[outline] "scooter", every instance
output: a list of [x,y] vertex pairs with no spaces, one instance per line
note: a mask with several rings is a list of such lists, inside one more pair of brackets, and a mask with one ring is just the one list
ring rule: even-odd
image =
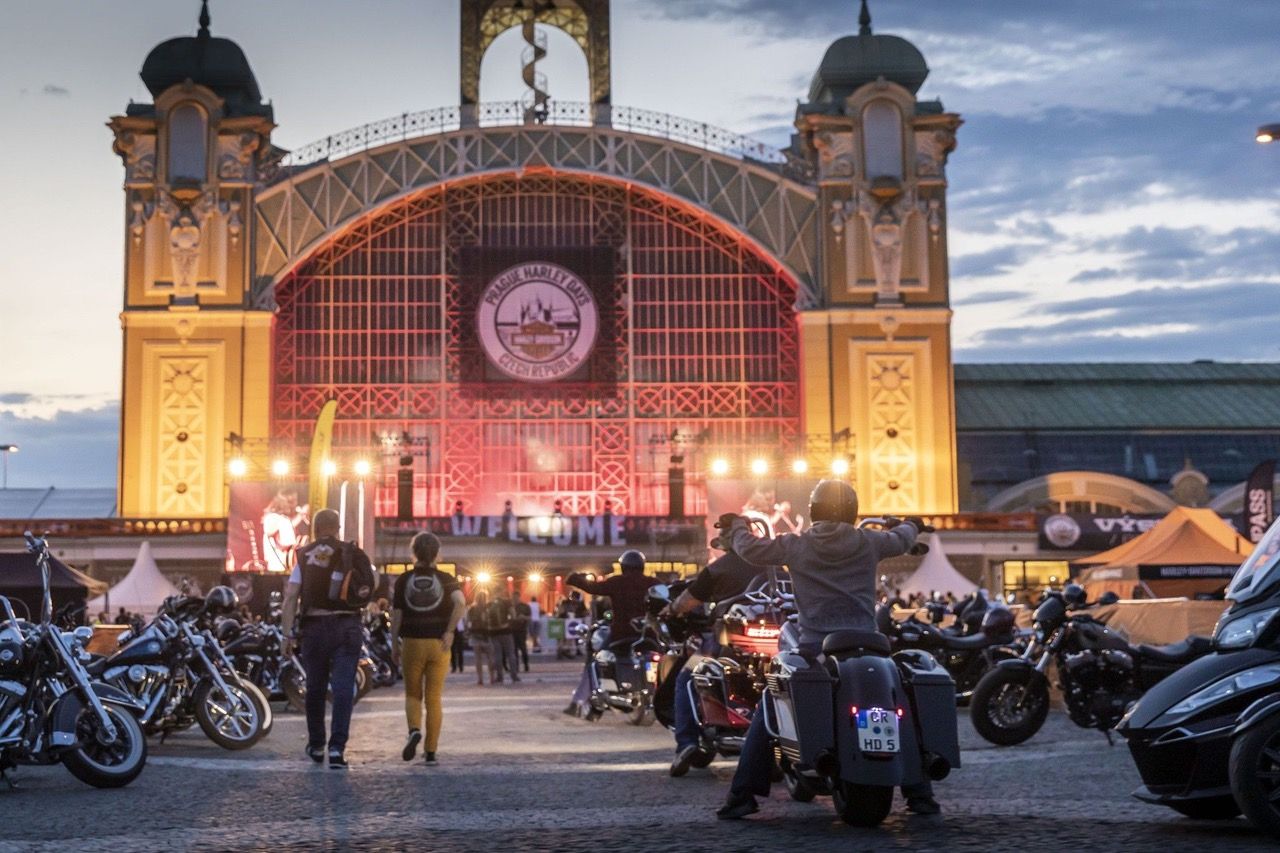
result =
[[[807,800],[818,794],[830,794],[843,821],[855,826],[879,826],[892,808],[895,787],[945,778],[960,762],[954,680],[927,652],[912,650],[892,654],[888,638],[876,631],[838,631],[825,637],[820,658],[797,645],[798,633],[790,624],[782,631],[779,653],[773,658],[767,677],[768,688],[762,699],[765,726],[777,745],[777,760],[794,799]],[[897,519],[865,519],[860,527],[893,527]]]
[[1257,827],[1280,836],[1280,523],[1273,525],[1236,572],[1225,593],[1231,604],[1220,618],[1214,632],[1212,653],[1191,662],[1150,689],[1123,717],[1116,729],[1127,741],[1143,783],[1133,796],[1198,819],[1227,819],[1244,812]]

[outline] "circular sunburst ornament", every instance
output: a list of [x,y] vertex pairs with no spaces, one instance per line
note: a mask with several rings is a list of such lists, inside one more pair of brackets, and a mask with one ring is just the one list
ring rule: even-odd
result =
[[572,271],[553,263],[531,262],[512,267],[497,275],[487,286],[481,296],[477,316],[479,338],[486,356],[499,371],[514,379],[532,382],[550,382],[569,376],[581,367],[595,344],[599,322],[597,305],[586,283]]

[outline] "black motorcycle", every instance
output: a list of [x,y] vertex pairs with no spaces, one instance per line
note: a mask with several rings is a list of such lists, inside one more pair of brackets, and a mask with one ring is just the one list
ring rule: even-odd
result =
[[238,750],[250,747],[265,734],[270,710],[264,696],[236,673],[217,648],[217,640],[199,625],[200,619],[235,609],[235,594],[227,586],[212,589],[209,600],[176,595],[165,602],[156,618],[136,635],[125,635],[122,646],[112,655],[94,660],[88,668],[95,676],[134,698],[144,708],[139,719],[148,733],[163,736],[198,725],[209,738],[224,749]]
[[[946,608],[940,605],[930,609],[931,620],[927,623],[920,620],[913,614],[904,621],[894,620],[890,605],[882,604],[876,609],[877,628],[889,638],[894,651],[917,649],[929,652],[951,675],[955,682],[957,703],[962,706],[968,704],[978,683],[999,661],[1016,659],[1023,653],[1023,644],[1018,636],[1013,613],[1005,607],[987,607],[984,599],[980,608],[969,607],[966,612],[977,610],[977,631],[965,634],[965,628],[945,629],[938,626]],[[967,625],[964,619],[958,619],[958,625]]]
[[390,618],[387,613],[369,613],[364,620],[364,656],[372,667],[371,674],[372,687],[385,687],[394,685],[401,676],[400,670],[393,660]]
[[670,603],[670,591],[666,585],[657,584],[650,588],[647,602],[648,614],[633,625],[640,631],[638,636],[617,641],[612,641],[610,628],[611,612],[588,629],[583,629],[585,643],[590,655],[587,665],[590,681],[588,720],[596,720],[607,710],[614,710],[623,714],[635,726],[652,725],[655,721],[653,701],[658,682],[658,674],[663,655],[671,641],[657,615]]
[[1083,588],[1070,584],[1065,592],[1049,592],[1034,613],[1034,638],[1020,658],[1001,661],[976,684],[971,703],[971,719],[977,733],[993,744],[1004,746],[1022,743],[1038,732],[1046,720],[1050,705],[1050,684],[1046,670],[1053,663],[1069,717],[1078,727],[1099,729],[1109,737],[1129,706],[1154,686],[1212,648],[1209,639],[1197,636],[1169,646],[1132,645],[1087,613],[1069,613],[1070,606],[1084,606]]
[[1133,794],[1140,800],[1169,807],[1185,815],[1202,819],[1226,819],[1243,812],[1258,827],[1280,836],[1280,525],[1275,523],[1233,577],[1225,595],[1232,603],[1216,624],[1212,653],[1192,662],[1149,691],[1129,711],[1116,729],[1126,740],[1144,785]]
[[129,695],[92,679],[82,663],[87,656],[83,647],[92,636],[92,628],[80,627],[71,632],[60,632],[52,622],[47,542],[26,533],[28,548],[36,556],[42,576],[43,602],[40,624],[18,620],[7,597],[0,596],[5,621],[0,626],[0,778],[17,765],[44,765],[60,763],[79,780],[99,788],[123,787],[138,777],[145,765],[147,750],[144,733],[134,715],[140,710]]

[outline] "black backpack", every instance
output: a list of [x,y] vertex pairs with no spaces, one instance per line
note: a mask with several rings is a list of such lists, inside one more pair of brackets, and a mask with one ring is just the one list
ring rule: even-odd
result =
[[377,576],[367,555],[350,541],[340,545],[341,565],[333,566],[330,576],[329,597],[331,601],[350,607],[362,608],[372,600],[377,588]]

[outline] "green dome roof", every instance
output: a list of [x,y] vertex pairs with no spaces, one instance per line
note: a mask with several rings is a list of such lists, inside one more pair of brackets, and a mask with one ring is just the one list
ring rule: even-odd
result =
[[864,3],[860,20],[860,34],[840,38],[829,47],[811,84],[809,98],[812,103],[842,100],[864,85],[883,77],[904,87],[914,94],[919,90],[928,75],[929,70],[922,54],[912,43],[898,36],[872,34],[869,14]]

